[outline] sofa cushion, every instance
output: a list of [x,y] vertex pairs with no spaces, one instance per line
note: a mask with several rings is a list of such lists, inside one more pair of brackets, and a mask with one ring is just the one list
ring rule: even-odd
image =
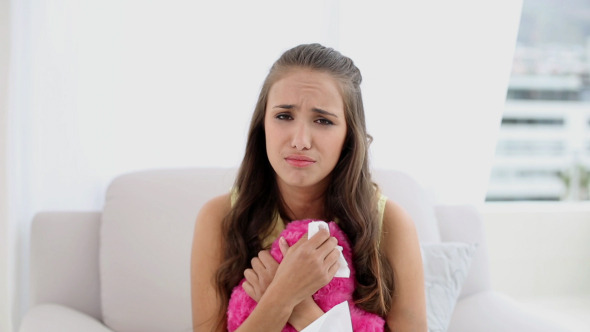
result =
[[459,298],[463,298],[473,294],[491,289],[491,281],[489,267],[489,263],[486,240],[484,235],[483,222],[479,213],[475,207],[471,205],[446,205],[442,206],[436,206],[436,216],[439,223],[439,231],[443,242],[453,241],[473,243],[478,244],[478,249],[475,253],[471,263],[471,266]]
[[421,247],[424,271],[427,310],[428,328],[429,332],[442,332],[446,331],[457,300],[465,279],[467,275],[473,254],[476,249],[476,245],[458,242],[444,242],[446,243],[426,244],[422,244]]
[[140,172],[121,176],[114,180],[108,188],[102,218],[100,245],[100,271],[103,320],[106,325],[119,332],[191,331],[190,253],[195,219],[201,206],[212,197],[227,192],[233,183],[234,171],[221,169],[193,169],[189,170],[169,170]]

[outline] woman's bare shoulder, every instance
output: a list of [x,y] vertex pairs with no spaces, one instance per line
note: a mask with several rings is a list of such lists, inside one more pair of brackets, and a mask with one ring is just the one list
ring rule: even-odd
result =
[[[231,208],[230,195],[226,194],[214,198],[205,203],[202,207],[197,217],[193,237],[192,255],[193,266],[199,266],[201,271],[208,271],[212,275],[221,261],[221,257],[223,237],[223,232],[222,228],[223,220]],[[208,268],[203,270],[202,266],[207,266]]]
[[196,229],[202,232],[202,231],[211,232],[216,230],[219,231],[222,221],[229,212],[231,208],[231,194],[229,193],[228,193],[215,197],[206,202],[201,208],[196,220]]
[[216,215],[221,215],[225,216],[231,208],[231,193],[227,193],[214,197],[205,203],[202,207],[199,214]]
[[383,218],[383,228],[385,232],[390,233],[394,233],[398,236],[402,237],[409,232],[413,234],[416,230],[415,225],[413,221],[410,216],[402,206],[395,202],[387,198]]

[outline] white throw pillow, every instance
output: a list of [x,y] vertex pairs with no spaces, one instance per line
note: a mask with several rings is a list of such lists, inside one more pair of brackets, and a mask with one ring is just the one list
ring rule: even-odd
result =
[[476,244],[472,244],[457,242],[445,242],[443,243],[421,244],[422,256],[424,267],[427,312],[428,332],[442,332],[446,331],[458,297],[460,293],[463,283],[468,273],[471,260],[476,248]]

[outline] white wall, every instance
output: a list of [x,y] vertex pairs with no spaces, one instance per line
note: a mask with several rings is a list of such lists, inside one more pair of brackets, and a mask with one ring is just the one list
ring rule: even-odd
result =
[[10,0],[0,0],[0,51],[0,73],[0,331],[9,331],[12,329],[11,320],[11,302],[12,296],[11,292],[12,280],[11,276],[14,269],[9,268],[14,258],[11,253],[13,253],[12,246],[13,242],[12,229],[8,217],[8,175],[7,171],[8,167],[8,146],[7,142],[8,138],[8,83],[10,39]]
[[18,247],[16,272],[15,325],[27,307],[28,289],[28,239],[30,220],[36,212],[44,210],[96,210],[102,208],[105,188],[114,177],[122,173],[146,168],[212,166],[236,166],[242,157],[245,132],[263,79],[274,60],[287,48],[304,42],[318,42],[337,47],[337,11],[333,0],[318,1],[278,2],[269,0],[217,2],[183,1],[125,1],[25,0],[14,2],[15,36],[13,94],[11,126],[14,157],[9,163],[15,176],[12,195],[14,199],[12,224],[18,226]]
[[590,298],[590,204],[546,203],[491,203],[482,208],[482,213],[485,224],[493,285],[495,289],[520,299],[578,297]]
[[101,209],[105,188],[115,175],[140,169],[162,167],[236,166],[242,158],[245,132],[262,81],[273,61],[286,49],[300,43],[319,42],[334,47],[353,58],[364,74],[363,87],[369,130],[376,139],[372,147],[373,167],[404,169],[433,191],[441,202],[483,202],[506,90],[522,1],[470,1],[466,0],[399,2],[337,0],[282,2],[267,0],[218,2],[114,0],[94,1],[58,0],[26,0],[13,2],[15,33],[13,96],[11,125],[15,155],[8,165],[14,165],[14,224],[19,226],[19,275],[21,308],[26,309],[28,225],[34,213],[41,210],[76,209]]
[[173,1],[163,3],[128,0],[90,2],[29,0],[30,6],[23,6],[23,24],[29,31],[19,52],[17,67],[22,68],[18,100],[21,158],[26,176],[25,197],[36,196],[27,209],[96,208],[102,205],[102,192],[112,177],[123,172],[152,167],[235,166],[241,160],[247,124],[261,83],[270,65],[283,50],[298,43],[316,41],[336,47],[356,61],[365,77],[363,85],[369,128],[375,139],[372,151],[374,166],[406,170],[433,190],[440,201],[483,202],[503,105],[519,18],[520,1],[477,2],[458,0],[441,4],[435,1],[406,2],[390,4],[343,0],[305,1],[294,4],[272,1],[216,3]]

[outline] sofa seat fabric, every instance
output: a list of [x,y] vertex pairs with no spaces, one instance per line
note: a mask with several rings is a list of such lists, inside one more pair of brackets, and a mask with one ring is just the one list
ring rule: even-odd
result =
[[514,300],[505,295],[495,291],[485,291],[465,298],[457,302],[449,325],[448,332],[496,332],[500,331],[505,332],[520,332],[524,331],[545,332],[567,332],[569,330],[552,322],[527,311]]
[[80,312],[64,306],[53,304],[42,304],[31,309],[24,318],[20,327],[19,332],[82,332],[114,332],[95,319],[87,315]]

